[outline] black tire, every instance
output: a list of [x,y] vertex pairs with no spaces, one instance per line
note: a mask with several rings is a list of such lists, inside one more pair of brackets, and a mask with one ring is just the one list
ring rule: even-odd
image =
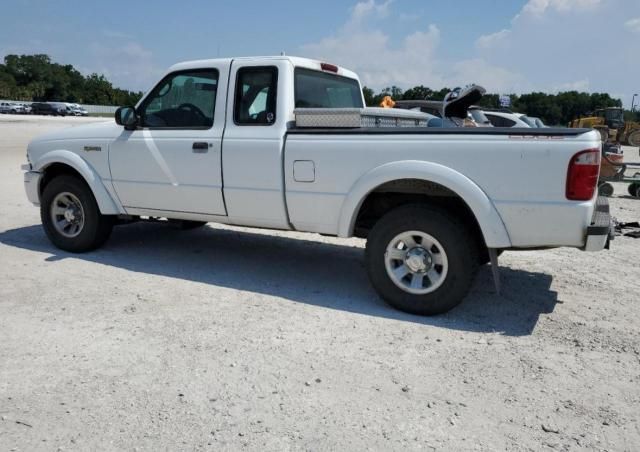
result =
[[598,192],[600,196],[611,197],[614,193],[614,187],[610,183],[604,182],[605,183],[601,183],[598,187]]
[[[478,269],[478,246],[471,233],[459,220],[442,209],[426,205],[415,204],[399,207],[389,212],[376,223],[368,235],[365,255],[367,271],[372,284],[382,298],[395,308],[408,313],[427,316],[440,314],[449,311],[460,303],[467,294]],[[448,264],[448,270],[440,286],[431,292],[424,294],[413,294],[399,287],[390,277],[385,262],[386,248],[396,237],[406,231],[420,231],[437,240],[444,250]]]
[[632,131],[628,136],[627,140],[629,144],[630,145],[636,147],[640,147],[640,129],[639,129]]
[[632,183],[628,185],[628,193],[632,196],[640,198],[640,183]]
[[[84,181],[74,176],[68,175],[63,175],[54,178],[46,185],[41,198],[41,220],[46,234],[50,240],[56,247],[69,252],[79,253],[93,250],[101,246],[110,236],[114,223],[114,217],[101,214],[92,192]],[[59,232],[55,227],[51,212],[53,202],[58,195],[64,193],[70,193],[78,199],[84,213],[84,223],[76,237],[68,237]]]

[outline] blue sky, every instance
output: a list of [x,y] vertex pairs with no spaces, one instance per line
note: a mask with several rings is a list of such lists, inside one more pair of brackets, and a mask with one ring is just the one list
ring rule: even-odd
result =
[[[474,82],[483,84],[491,91],[503,92],[554,91],[570,89],[610,92],[629,103],[632,93],[640,91],[640,0],[379,0],[306,2],[286,0],[232,2],[211,0],[138,2],[114,0],[104,2],[25,0],[14,0],[4,5],[0,31],[0,58],[9,53],[48,53],[57,61],[72,64],[85,73],[102,72],[119,87],[146,90],[168,66],[178,61],[213,57],[286,53],[324,59],[355,69],[367,85],[378,88],[395,84],[404,88],[420,84],[437,88]],[[602,22],[609,26],[606,35],[602,30]]]

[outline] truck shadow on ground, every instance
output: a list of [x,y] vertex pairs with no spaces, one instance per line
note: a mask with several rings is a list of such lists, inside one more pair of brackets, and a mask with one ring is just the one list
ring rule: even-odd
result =
[[55,265],[56,261],[69,258],[92,262],[137,272],[157,275],[281,297],[296,302],[366,315],[466,331],[495,332],[510,336],[530,335],[541,314],[554,312],[558,294],[550,289],[552,276],[501,266],[502,296],[495,295],[489,265],[481,268],[470,294],[460,306],[445,315],[428,318],[406,314],[390,308],[378,297],[369,283],[363,263],[363,249],[358,247],[242,231],[207,227],[190,231],[179,231],[164,224],[138,223],[132,225],[116,227],[110,240],[102,249],[90,253],[73,254],[60,251],[50,243],[39,225],[19,228],[0,233],[0,244],[50,254],[45,260]]

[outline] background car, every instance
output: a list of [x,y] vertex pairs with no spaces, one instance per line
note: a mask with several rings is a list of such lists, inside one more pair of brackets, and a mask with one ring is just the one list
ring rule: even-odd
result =
[[46,115],[60,116],[64,116],[68,115],[68,108],[66,104],[57,102],[41,102],[37,103],[32,103],[32,110],[33,114]]
[[88,116],[88,113],[86,109],[85,109],[80,105],[76,103],[70,103],[72,104],[67,104],[69,107],[72,115],[77,116]]
[[513,113],[509,112],[509,113],[501,111],[490,111],[484,110],[485,115],[494,127],[505,127],[509,128],[513,127],[522,128],[531,128],[532,126],[527,122],[522,119],[522,117],[527,115],[520,115]]
[[541,128],[547,128],[550,126],[547,126],[540,118],[534,117],[528,117],[535,123],[536,127]]
[[469,113],[478,127],[493,127],[493,125],[487,117],[484,112],[480,107],[469,107]]
[[24,111],[23,107],[19,104],[10,103],[6,102],[4,102],[0,104],[0,113],[7,114],[20,114],[24,113]]

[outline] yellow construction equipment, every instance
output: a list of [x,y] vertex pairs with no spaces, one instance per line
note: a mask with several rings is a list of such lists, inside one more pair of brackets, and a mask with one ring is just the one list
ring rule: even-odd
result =
[[640,146],[640,122],[624,121],[624,112],[622,108],[613,107],[611,108],[599,109],[585,117],[578,118],[570,122],[569,128],[593,128],[599,131],[602,137],[604,143],[618,144],[636,146]]

